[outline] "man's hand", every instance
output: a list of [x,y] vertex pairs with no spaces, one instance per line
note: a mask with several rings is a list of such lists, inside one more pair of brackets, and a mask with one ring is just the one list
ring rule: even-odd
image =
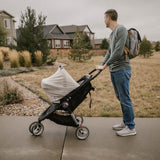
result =
[[96,69],[99,70],[104,70],[107,66],[107,64],[103,65],[96,65]]

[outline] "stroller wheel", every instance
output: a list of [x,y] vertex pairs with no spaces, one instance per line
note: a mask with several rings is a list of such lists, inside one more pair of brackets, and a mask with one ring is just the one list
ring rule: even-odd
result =
[[33,122],[29,127],[29,130],[33,135],[38,136],[42,134],[44,130],[44,127],[42,123],[37,122]]
[[39,122],[34,122],[30,124],[29,128],[29,132],[33,134],[32,130],[34,125]]
[[84,123],[82,122],[84,121],[82,116],[78,115],[75,115],[75,117],[79,125]]
[[89,129],[87,127],[83,126],[77,128],[75,133],[77,138],[80,140],[84,140],[88,138],[89,134]]

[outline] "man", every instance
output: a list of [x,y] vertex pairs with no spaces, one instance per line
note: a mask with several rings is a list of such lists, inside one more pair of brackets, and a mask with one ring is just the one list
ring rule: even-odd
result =
[[116,130],[116,134],[119,136],[127,136],[136,135],[135,125],[134,118],[134,112],[131,99],[129,93],[129,82],[131,75],[131,69],[129,59],[129,57],[125,58],[124,51],[124,45],[128,46],[129,45],[128,32],[124,26],[118,24],[117,21],[118,15],[115,9],[110,9],[105,12],[105,17],[104,15],[106,27],[111,29],[113,31],[110,35],[109,43],[109,47],[105,57],[101,65],[96,65],[96,69],[100,70],[104,70],[108,65],[109,67],[110,72],[111,76],[111,79],[114,89],[116,96],[120,102],[121,107],[123,115],[123,121],[119,124],[112,126],[113,130]]

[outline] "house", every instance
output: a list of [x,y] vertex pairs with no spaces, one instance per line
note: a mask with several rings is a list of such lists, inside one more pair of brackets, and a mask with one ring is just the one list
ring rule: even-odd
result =
[[9,45],[11,44],[16,45],[16,43],[14,39],[16,38],[15,21],[16,22],[14,19],[14,16],[13,16],[7,12],[3,10],[0,10],[0,21],[6,30],[7,32],[7,44]]
[[[105,39],[95,39],[95,49],[101,49],[102,41]],[[106,39],[107,43],[109,40]]]
[[60,27],[63,31],[66,35],[67,34],[73,41],[74,35],[75,34],[78,29],[79,31],[80,32],[85,33],[89,36],[91,43],[92,47],[94,48],[95,43],[94,42],[94,34],[91,30],[88,25],[69,25],[65,26],[60,26]]
[[52,24],[54,25],[44,25],[43,27],[43,31],[45,39],[47,39],[49,48],[51,49],[66,48],[71,48],[70,44],[72,39],[72,38],[68,36],[68,35],[64,33],[62,29],[56,24]]
[[101,46],[103,39],[95,39],[95,49],[100,49],[101,47]]
[[92,46],[94,47],[94,34],[87,25],[75,26],[77,25],[60,26],[56,25],[58,24],[54,24],[52,25],[45,25],[43,26],[43,30],[45,38],[46,40],[47,38],[48,44],[50,49],[67,48],[71,48],[71,44],[73,43],[74,35],[78,29],[81,32],[86,33],[89,37],[91,41]]

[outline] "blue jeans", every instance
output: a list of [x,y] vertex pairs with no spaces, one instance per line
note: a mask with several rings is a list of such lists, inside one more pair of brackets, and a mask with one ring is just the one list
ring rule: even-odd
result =
[[116,72],[111,72],[111,79],[115,92],[117,98],[120,102],[123,115],[123,122],[131,129],[133,129],[135,127],[134,116],[134,112],[131,99],[129,93],[129,83],[131,75],[131,68],[129,65],[129,67],[122,69]]

